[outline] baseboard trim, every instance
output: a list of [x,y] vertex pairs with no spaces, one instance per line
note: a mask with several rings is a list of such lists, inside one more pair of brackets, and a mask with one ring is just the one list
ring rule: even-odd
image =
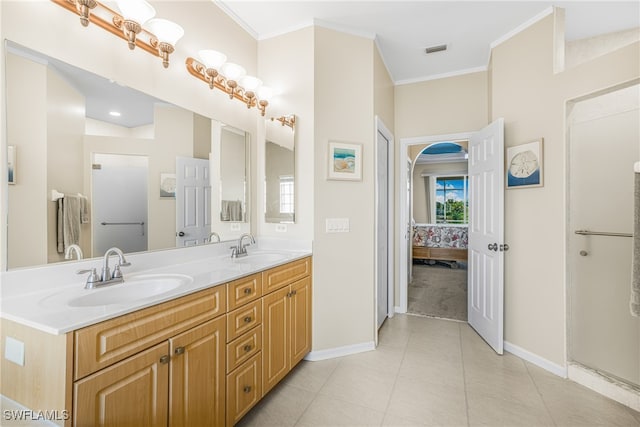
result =
[[316,351],[312,351],[305,356],[304,360],[311,361],[318,361],[335,358],[368,351],[375,350],[375,342],[371,341],[372,342],[367,342],[356,344],[339,347]]
[[640,412],[640,392],[634,389],[626,384],[616,381],[593,370],[578,364],[570,363],[568,369],[569,379],[607,397],[633,409]]
[[566,367],[554,363],[522,348],[514,344],[504,341],[504,350],[505,350],[547,371],[563,378],[567,378],[568,376]]

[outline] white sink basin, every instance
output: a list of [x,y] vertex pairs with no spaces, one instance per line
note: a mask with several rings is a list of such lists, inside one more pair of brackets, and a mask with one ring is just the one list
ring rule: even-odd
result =
[[72,307],[91,307],[120,304],[133,302],[157,296],[176,289],[181,286],[191,283],[193,280],[190,276],[178,274],[146,274],[127,278],[126,275],[123,283],[116,284],[102,288],[73,290],[73,291],[55,294],[43,301],[46,305],[57,304],[62,304]]

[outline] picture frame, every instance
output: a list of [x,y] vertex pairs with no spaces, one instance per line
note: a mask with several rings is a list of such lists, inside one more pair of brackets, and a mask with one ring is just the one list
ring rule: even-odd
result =
[[543,170],[543,138],[527,143],[512,147],[508,147],[506,151],[506,187],[509,189],[520,188],[543,187]]
[[176,174],[172,173],[160,173],[160,198],[175,198],[176,188]]
[[348,143],[329,141],[328,166],[328,174],[327,178],[330,180],[362,181],[362,145],[355,143]]
[[16,183],[16,148],[12,145],[7,146],[7,162],[8,180],[8,184],[13,185]]

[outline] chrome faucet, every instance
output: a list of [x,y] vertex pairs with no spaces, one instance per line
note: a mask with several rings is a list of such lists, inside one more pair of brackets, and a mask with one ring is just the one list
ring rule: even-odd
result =
[[213,243],[212,238],[213,237],[215,236],[217,238],[217,242],[220,242],[221,240],[221,239],[218,233],[214,232],[211,232],[207,240],[209,244],[210,243]]
[[83,259],[83,252],[79,245],[75,244],[72,244],[65,249],[65,254],[64,256],[65,260],[71,260],[73,257],[73,253],[75,253],[77,260],[79,260]]
[[[85,289],[92,289],[98,287],[110,285],[123,282],[124,280],[120,267],[123,266],[127,266],[131,265],[125,258],[122,250],[116,247],[112,247],[107,250],[103,258],[103,267],[100,277],[97,273],[95,268],[84,270],[79,270],[77,274],[89,273],[85,286]],[[119,257],[119,259],[112,274],[109,265],[109,257],[114,254]]]
[[[250,244],[255,244],[255,239],[252,235],[248,233],[243,233],[240,237],[236,246],[231,247],[232,250],[231,257],[235,258],[247,256],[246,246]],[[243,244],[243,240],[247,237],[251,242],[248,244]]]

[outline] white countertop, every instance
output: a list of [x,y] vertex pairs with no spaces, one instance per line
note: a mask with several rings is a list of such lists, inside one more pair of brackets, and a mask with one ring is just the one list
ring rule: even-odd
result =
[[[76,275],[76,270],[96,267],[99,274],[103,258],[47,265],[35,268],[13,270],[0,273],[0,290],[2,297],[0,305],[0,317],[49,333],[59,335],[99,322],[228,282],[234,279],[277,266],[312,254],[310,242],[270,238],[257,239],[258,245],[247,246],[248,257],[235,259],[230,258],[229,242],[138,254],[125,255],[132,266],[121,269],[126,282],[98,289],[83,289],[87,274]],[[111,288],[127,286],[135,286],[136,279],[147,275],[185,275],[191,279],[181,286],[157,295],[115,304],[80,307],[70,307],[65,301],[93,293],[107,292]],[[115,264],[115,258],[111,257],[111,266]]]

